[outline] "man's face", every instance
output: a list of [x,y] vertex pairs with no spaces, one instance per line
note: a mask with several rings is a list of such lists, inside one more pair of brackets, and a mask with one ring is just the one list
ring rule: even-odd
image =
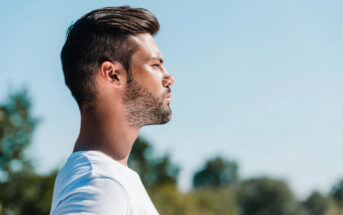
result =
[[138,46],[138,50],[133,54],[131,64],[131,69],[133,80],[127,84],[123,98],[123,102],[125,110],[125,115],[130,126],[139,127],[151,124],[163,124],[168,122],[171,117],[171,110],[169,106],[171,94],[170,86],[174,83],[174,78],[164,69],[163,64],[162,55],[153,38],[150,34],[140,34],[133,37]]

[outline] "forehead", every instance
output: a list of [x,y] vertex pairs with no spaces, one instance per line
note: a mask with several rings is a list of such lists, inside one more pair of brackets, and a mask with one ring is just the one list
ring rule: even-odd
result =
[[158,48],[156,43],[153,37],[148,33],[143,33],[145,34],[140,34],[133,36],[132,37],[132,38],[136,43],[138,47],[137,51],[133,54],[132,59],[132,61],[145,61],[149,60],[153,58],[162,58],[162,55],[159,49]]

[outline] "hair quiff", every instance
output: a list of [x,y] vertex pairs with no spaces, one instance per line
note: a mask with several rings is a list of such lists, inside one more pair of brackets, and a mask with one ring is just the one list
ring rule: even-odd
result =
[[132,35],[136,35],[142,33],[149,33],[153,35],[159,31],[159,23],[156,17],[150,11],[140,8],[133,8],[129,6],[122,6],[120,7],[106,7],[89,12],[68,28],[66,41],[62,49],[61,56],[63,70],[66,84],[70,90],[78,105],[82,112],[82,105],[86,103],[90,104],[94,103],[97,93],[97,87],[94,78],[101,64],[106,60],[121,63],[126,70],[128,78],[128,81],[132,80],[132,76],[130,68],[132,54],[137,50],[137,45],[131,38]]

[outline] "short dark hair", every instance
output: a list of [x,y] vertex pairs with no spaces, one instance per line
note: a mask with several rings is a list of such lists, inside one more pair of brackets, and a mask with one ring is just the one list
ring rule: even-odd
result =
[[128,78],[128,82],[132,80],[132,75],[130,69],[132,55],[137,49],[137,44],[131,38],[132,35],[136,35],[142,33],[149,33],[153,35],[159,31],[159,23],[156,17],[150,11],[140,8],[133,8],[129,6],[122,6],[120,7],[108,7],[95,10],[90,12],[82,17],[72,25],[69,28],[67,32],[67,38],[61,52],[62,65],[66,84],[70,90],[78,105],[81,112],[83,103],[88,103],[92,104],[95,101],[97,93],[97,87],[94,78],[101,64],[107,60],[121,63],[126,70]]

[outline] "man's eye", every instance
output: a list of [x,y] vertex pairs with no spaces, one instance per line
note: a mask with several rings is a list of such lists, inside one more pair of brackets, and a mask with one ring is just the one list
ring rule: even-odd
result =
[[151,66],[156,67],[160,67],[160,65],[158,64],[154,64]]

